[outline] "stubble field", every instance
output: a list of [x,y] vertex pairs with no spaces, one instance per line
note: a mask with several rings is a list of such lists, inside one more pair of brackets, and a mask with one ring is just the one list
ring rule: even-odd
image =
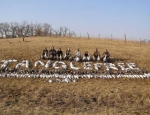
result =
[[[100,79],[96,78],[90,79],[80,79],[75,83],[52,83],[44,82],[44,79],[36,78],[4,78],[0,77],[0,114],[5,115],[45,115],[110,115],[150,115],[150,79],[129,79],[125,78],[115,79]],[[146,70],[150,72],[150,43],[143,44],[133,41],[127,41],[127,44],[122,40],[98,39],[74,38],[52,37],[27,37],[23,43],[21,38],[9,39],[0,39],[0,60],[9,59],[16,59],[20,62],[26,59],[31,62],[30,67],[31,68],[35,69],[34,62],[39,59],[43,49],[46,47],[50,50],[52,45],[58,50],[59,46],[64,52],[70,46],[72,53],[79,47],[83,54],[87,50],[91,56],[96,48],[100,51],[101,57],[106,48],[110,52],[112,61],[115,65],[119,62],[132,62],[136,64],[140,68]],[[11,68],[15,67],[15,64],[8,64]],[[82,62],[77,64],[82,67],[83,66]],[[69,65],[69,61],[65,63]],[[46,60],[42,61],[46,63]],[[39,67],[40,70],[43,67]]]

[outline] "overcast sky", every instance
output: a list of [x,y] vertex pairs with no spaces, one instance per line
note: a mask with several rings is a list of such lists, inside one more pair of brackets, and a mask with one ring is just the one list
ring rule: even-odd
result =
[[25,20],[29,22],[37,23],[46,23],[44,22],[50,23],[53,28],[57,29],[61,26],[65,26],[74,31],[78,35],[87,36],[87,32],[91,35],[89,36],[97,37],[99,33],[101,37],[111,37],[111,33],[114,38],[124,38],[125,33],[128,39],[136,40],[143,39],[150,40],[150,0],[0,0],[0,23],[5,22],[21,22]]

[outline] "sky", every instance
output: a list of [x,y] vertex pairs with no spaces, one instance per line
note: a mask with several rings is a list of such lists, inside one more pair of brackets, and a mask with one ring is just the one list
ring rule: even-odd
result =
[[127,39],[136,40],[142,39],[143,40],[150,40],[150,0],[0,0],[0,23],[7,22],[18,22],[20,23],[24,21],[35,23],[50,23],[53,29],[57,29],[61,26],[64,26],[75,32],[77,36],[83,36],[87,36],[87,33],[89,33],[90,37],[98,37],[99,33],[101,37],[110,38],[112,33],[112,38],[124,39],[124,34],[126,34]]

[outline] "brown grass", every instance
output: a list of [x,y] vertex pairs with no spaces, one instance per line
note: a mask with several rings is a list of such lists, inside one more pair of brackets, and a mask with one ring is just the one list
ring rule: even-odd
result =
[[[18,78],[0,78],[0,113],[3,115],[14,115],[18,114],[35,115],[77,115],[75,114],[82,115],[131,115],[150,115],[150,89],[149,87],[150,83],[150,79],[127,79],[123,78],[119,79],[81,79],[76,83],[53,83],[51,84],[46,82],[42,79]],[[38,37],[34,37],[30,38],[26,38],[24,43],[21,38],[13,39],[0,39],[0,60],[14,58],[21,62],[24,59],[28,59],[31,63],[31,68],[34,68],[33,65],[36,60],[39,59],[41,53],[44,47],[50,49],[53,44],[57,50],[60,46],[64,52],[68,48],[66,47],[71,47],[72,53],[78,48],[80,48],[82,52],[88,50],[91,55],[96,48],[98,48],[101,54],[107,48],[110,53],[114,63],[121,62],[134,62],[137,66],[146,70],[150,72],[150,65],[149,67],[150,59],[150,44],[141,44],[137,42],[132,41],[128,41],[125,43],[121,40],[115,40],[111,41],[108,39],[93,39],[65,38],[60,38]],[[14,67],[16,64],[9,64],[9,67]]]

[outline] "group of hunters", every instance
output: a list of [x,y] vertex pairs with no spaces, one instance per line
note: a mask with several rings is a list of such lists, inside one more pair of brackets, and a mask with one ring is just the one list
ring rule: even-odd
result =
[[[68,60],[81,61],[81,60],[85,61],[89,61],[90,60],[90,56],[88,52],[89,51],[85,51],[84,56],[83,54],[83,59],[82,56],[81,52],[79,48],[75,51],[73,57],[71,53],[70,46],[66,51],[64,55],[63,52],[60,47],[57,51],[56,51],[53,45],[52,48],[48,51],[46,47],[45,48],[42,53],[41,58],[44,59],[57,60],[55,59],[59,60],[63,60],[61,59]],[[100,54],[98,50],[99,49],[95,49],[94,53],[93,54],[93,59],[94,61],[98,61],[102,60],[102,61],[106,62],[110,61],[110,55],[108,51],[107,50],[103,53],[102,58],[100,58]]]

